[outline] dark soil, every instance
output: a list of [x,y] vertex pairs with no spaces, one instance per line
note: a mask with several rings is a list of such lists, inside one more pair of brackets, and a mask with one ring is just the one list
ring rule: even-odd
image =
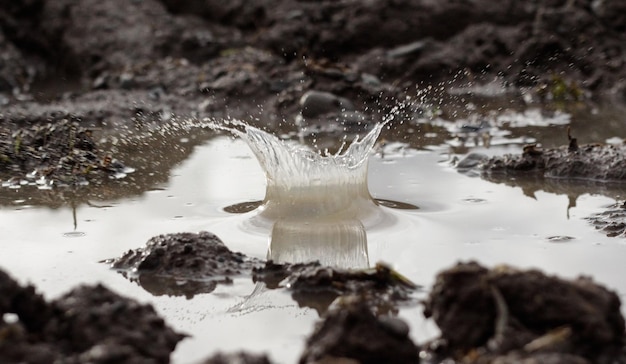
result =
[[536,270],[521,271],[505,266],[490,270],[472,262],[463,263],[440,273],[425,305],[425,315],[434,319],[441,331],[440,353],[458,358],[465,356],[473,357],[472,363],[490,363],[501,357],[511,362],[527,358],[538,360],[536,356],[549,354],[556,359],[550,362],[586,362],[601,363],[624,362],[624,320],[621,315],[619,297],[613,292],[595,283],[589,278],[583,277],[570,281],[548,276]]
[[[137,179],[182,160],[193,146],[160,150],[162,156],[133,156],[134,134],[178,124],[185,119],[237,117],[271,130],[302,115],[306,123],[351,125],[379,120],[399,102],[433,86],[431,97],[442,97],[450,88],[492,82],[522,92],[533,102],[607,99],[626,103],[626,3],[620,0],[468,1],[443,0],[323,1],[266,0],[256,1],[172,0],[0,0],[0,178],[10,186],[41,180],[77,188],[88,183],[93,192],[54,195],[55,201],[87,202],[95,195],[106,195],[106,184],[129,166],[137,169]],[[466,263],[441,274],[428,302],[427,312],[441,326],[445,356],[474,353],[474,361],[516,362],[526,357],[545,362],[610,362],[610,358],[620,358],[624,328],[617,296],[587,279],[565,281],[532,271],[492,270]],[[17,314],[17,322],[0,321],[0,362],[165,362],[182,336],[169,329],[151,308],[117,296],[103,287],[81,287],[52,302],[46,302],[29,287],[22,287],[3,274],[0,281],[0,311]],[[235,276],[248,274],[257,263],[227,249],[213,234],[202,233],[154,237],[145,248],[130,252],[115,262],[117,269],[138,269],[139,274],[131,277],[155,294],[191,295],[212,291],[217,283],[227,283]],[[401,324],[375,316],[370,305],[356,304],[332,310],[310,339],[302,362],[340,357],[385,362],[414,362],[416,353]],[[537,173],[543,176],[624,181],[624,150],[613,146],[571,146],[552,150],[527,149],[522,156],[494,158],[487,163],[490,173]],[[323,307],[338,295],[377,291],[393,299],[405,297],[407,285],[388,269],[353,273],[310,266],[290,277],[295,294],[324,286],[330,297]],[[125,149],[101,138],[123,136]],[[609,228],[619,232],[619,224],[610,219]],[[186,276],[184,286],[173,282]],[[214,360],[236,361],[235,357]]]
[[293,264],[277,264],[269,261],[262,267],[253,270],[253,281],[262,282],[270,289],[286,287],[291,291],[292,297],[302,307],[310,307],[316,309],[319,314],[323,315],[331,304],[339,297],[348,296],[358,296],[360,300],[368,305],[376,313],[397,312],[399,305],[415,303],[411,295],[419,287],[386,265],[379,263],[374,268],[361,270],[350,270],[323,266],[316,262]]
[[532,146],[526,146],[522,155],[508,155],[501,157],[492,157],[483,162],[481,166],[485,173],[491,175],[501,173],[512,175],[535,173],[542,175],[548,178],[557,178],[573,180],[578,179],[601,181],[617,181],[622,182],[626,181],[626,147],[621,146],[593,144],[573,148],[569,146],[553,149],[543,149]]
[[284,119],[291,120],[301,111],[300,98],[310,91],[327,92],[345,102],[332,102],[315,113],[337,112],[337,107],[357,113],[330,119],[337,121],[377,120],[399,102],[430,85],[447,87],[492,82],[495,77],[501,84],[527,88],[538,99],[563,100],[605,96],[625,100],[626,8],[620,0],[594,1],[589,0],[534,2],[507,1],[496,4],[482,0],[464,2],[395,0],[378,2],[265,0],[251,4],[244,2],[146,0],[130,2],[126,1],[23,0],[0,2],[0,122],[12,133],[24,127],[70,119],[84,128],[97,128],[121,134],[144,122],[161,124],[173,121],[172,116],[187,118],[234,117],[273,128]]
[[236,253],[229,250],[218,237],[208,232],[195,233],[184,233],[161,235],[152,238],[146,243],[146,247],[129,251],[121,257],[107,261],[114,268],[130,279],[135,281],[145,289],[155,295],[183,295],[190,299],[196,294],[212,292],[218,284],[232,284],[234,276],[250,276],[253,268],[262,264],[257,260],[247,257],[241,253]]
[[307,339],[306,348],[301,357],[299,363],[357,363],[366,364],[389,363],[418,363],[418,348],[409,337],[409,327],[405,322],[397,318],[389,316],[375,316],[367,305],[358,297],[349,296],[339,300],[334,308],[329,311],[322,322],[317,324],[311,336]]
[[[170,354],[184,336],[170,329],[149,305],[142,305],[133,300],[119,296],[101,285],[77,287],[68,293],[53,301],[47,302],[38,294],[32,286],[21,286],[5,273],[0,270],[0,363],[50,363],[54,362],[75,363],[168,363]],[[12,313],[16,318],[9,318]]]
[[604,232],[607,236],[614,237],[626,237],[626,202],[622,203],[617,203],[609,206],[607,210],[593,215],[587,218],[588,221],[598,229]]

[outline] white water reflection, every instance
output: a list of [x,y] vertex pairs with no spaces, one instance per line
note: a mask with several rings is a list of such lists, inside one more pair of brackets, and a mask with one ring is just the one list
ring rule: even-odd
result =
[[365,268],[369,267],[366,229],[359,219],[351,219],[335,220],[322,217],[315,219],[301,219],[285,218],[275,222],[271,233],[268,254],[268,258],[278,263],[298,263],[314,261],[319,261],[322,265],[345,268]]

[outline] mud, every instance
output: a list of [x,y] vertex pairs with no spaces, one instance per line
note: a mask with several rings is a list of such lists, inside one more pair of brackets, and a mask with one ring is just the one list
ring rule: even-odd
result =
[[[250,4],[241,1],[225,4],[215,1],[180,2],[151,0],[130,3],[119,0],[107,2],[30,0],[0,3],[0,13],[5,20],[0,28],[1,84],[4,119],[31,118],[29,114],[20,116],[18,112],[26,106],[35,115],[40,109],[65,107],[73,115],[85,107],[95,114],[110,115],[110,123],[124,122],[125,113],[113,101],[100,110],[89,105],[89,98],[114,101],[123,98],[141,104],[159,100],[159,109],[187,116],[250,117],[262,111],[268,122],[280,121],[282,116],[292,117],[301,96],[308,90],[328,91],[350,99],[360,111],[377,110],[414,91],[415,86],[445,82],[473,84],[499,79],[505,84],[533,89],[538,99],[580,99],[588,95],[608,94],[624,99],[624,5],[618,1],[563,0],[523,3],[508,1],[496,5],[483,0],[460,3],[455,1],[315,2],[298,2],[290,0],[267,0]],[[92,122],[97,116],[85,115],[82,120]]]
[[355,296],[368,305],[373,311],[378,313],[397,312],[400,305],[416,304],[415,300],[412,295],[419,287],[386,265],[381,263],[377,264],[374,268],[358,270],[350,270],[323,266],[316,262],[295,264],[276,264],[269,260],[263,267],[253,269],[253,280],[257,282],[263,282],[269,289],[286,288],[291,291],[292,297],[302,307],[314,308],[322,316],[338,297]]
[[39,295],[32,286],[22,286],[1,270],[0,273],[0,361],[4,363],[50,363],[54,362],[73,363],[168,363],[170,354],[185,336],[169,328],[150,305],[142,305],[133,300],[119,296],[101,285],[91,286],[80,286],[55,300],[48,302]]
[[363,364],[386,363],[418,363],[418,348],[408,336],[409,330],[408,325],[402,320],[389,316],[375,316],[366,304],[358,297],[349,296],[341,298],[327,314],[322,322],[317,324],[313,332],[307,340],[305,349],[298,363],[359,363]]
[[587,218],[590,223],[598,229],[604,232],[607,236],[614,237],[626,237],[626,202],[622,203],[617,203],[609,206],[607,210],[593,215]]
[[[112,153],[98,148],[91,130],[81,127],[77,120],[64,119],[55,123],[45,123],[37,124],[11,132],[8,128],[0,127],[0,162],[3,174],[10,177],[4,184],[9,187],[18,187],[26,182],[42,188],[51,188],[58,185],[63,185],[72,187],[91,184],[98,185],[109,179],[134,171],[113,157]],[[19,178],[21,174],[25,179]]]
[[240,253],[230,251],[218,237],[208,232],[184,233],[161,235],[152,238],[147,242],[145,247],[129,251],[119,258],[106,261],[112,268],[117,270],[132,281],[137,283],[154,295],[165,295],[176,296],[183,295],[190,299],[197,294],[212,292],[220,284],[232,284],[234,277],[245,276],[251,276],[253,268],[263,263]]
[[624,320],[620,312],[620,301],[617,295],[586,277],[581,277],[571,281],[548,276],[536,270],[522,271],[506,266],[497,267],[490,270],[474,262],[462,263],[439,274],[426,302],[424,312],[427,317],[432,317],[441,330],[441,338],[438,344],[439,354],[460,360],[464,358],[476,363],[509,362],[526,358],[552,357],[551,362],[586,362],[601,363],[624,362]]
[[[626,147],[613,145],[593,144],[578,146],[575,139],[571,138],[570,145],[557,148],[544,149],[534,145],[526,145],[522,154],[489,157],[478,153],[471,153],[456,164],[457,171],[472,176],[477,175],[492,182],[521,187],[525,195],[534,198],[537,191],[553,192],[567,195],[569,200],[566,210],[569,217],[569,209],[576,206],[578,197],[586,193],[601,194],[620,200],[626,190]],[[623,237],[626,229],[626,215],[622,206],[617,204],[604,211],[586,218],[590,223],[610,237]]]
[[[147,179],[143,187],[164,181],[168,169],[191,152],[194,144],[168,149],[166,142],[160,152],[169,158],[134,155],[132,144],[141,140],[125,137],[189,119],[237,117],[272,131],[302,115],[304,123],[328,127],[377,121],[401,101],[433,86],[431,98],[452,97],[452,88],[474,95],[474,86],[489,82],[520,104],[600,100],[626,101],[626,6],[621,0],[560,0],[523,2],[390,0],[377,2],[265,0],[254,2],[146,0],[140,1],[0,0],[0,175],[7,187],[36,188],[35,203],[87,203],[96,196],[118,197],[107,185],[128,166],[139,170],[127,178]],[[565,281],[532,272],[486,269],[469,264],[442,274],[429,300],[427,312],[440,324],[444,339],[443,354],[457,358],[459,352],[474,360],[513,362],[526,358],[548,362],[608,362],[609,358],[620,358],[624,329],[617,296],[585,279]],[[0,354],[10,361],[55,362],[166,362],[180,336],[166,327],[149,306],[141,306],[100,287],[82,287],[48,303],[29,287],[21,287],[9,278],[2,278]],[[112,263],[152,293],[190,296],[208,292],[238,276],[252,275],[252,268],[262,264],[230,251],[210,233],[163,235]],[[398,321],[384,323],[371,312],[386,313],[379,303],[334,310],[310,339],[303,361],[342,357],[366,361],[359,352],[376,349],[370,356],[382,355],[377,343],[389,343],[391,362],[415,362],[414,350]],[[287,271],[271,277],[267,271],[257,277],[273,287],[286,278],[295,299],[326,313],[328,304],[339,296],[355,294],[370,303],[373,296],[402,303],[414,288],[386,269],[350,273],[317,266],[280,267],[268,265],[263,268]],[[624,147],[570,145],[560,149],[527,148],[521,156],[495,157],[487,162],[486,178],[523,174],[554,178],[624,181]],[[623,236],[623,209],[616,205],[614,215],[601,215],[594,223],[599,227]],[[36,184],[43,177],[52,184],[73,187],[51,195]],[[381,340],[369,340],[367,348],[357,338],[361,333],[359,321]],[[16,313],[18,322],[9,323],[5,313]],[[401,117],[411,117],[420,111],[409,108]],[[124,149],[110,141],[123,136]],[[314,91],[318,103],[302,97]],[[131,185],[124,194],[144,191]],[[546,295],[543,302],[533,300],[538,292]],[[311,296],[326,298],[313,304]],[[237,356],[215,360],[240,360]]]
[[579,146],[568,146],[552,149],[542,149],[532,145],[526,146],[522,155],[508,155],[501,157],[493,157],[485,160],[480,167],[490,176],[499,173],[513,175],[536,173],[548,178],[557,178],[574,180],[578,179],[600,181],[618,181],[622,182],[626,181],[626,147],[622,146],[595,144]]
[[[584,0],[519,3],[511,0],[496,5],[483,0],[474,0],[467,3],[399,0],[380,2],[299,2],[291,0],[266,0],[252,4],[244,2],[193,1],[182,3],[167,0],[125,1],[22,0],[0,2],[0,119],[3,127],[0,172],[20,172],[8,177],[23,178],[30,168],[47,169],[46,154],[66,157],[66,144],[50,144],[21,156],[20,163],[6,163],[14,134],[28,134],[33,126],[75,121],[82,130],[93,130],[98,136],[125,135],[190,118],[240,118],[274,131],[300,115],[318,129],[333,125],[355,126],[378,120],[407,97],[440,99],[454,90],[473,90],[482,83],[497,84],[500,90],[516,90],[506,96],[521,102],[549,102],[604,98],[626,100],[624,8],[621,2]],[[95,142],[95,161],[79,163],[79,170],[90,169],[89,183],[106,180],[109,176],[97,168],[112,150]],[[328,96],[314,107],[303,97],[311,92]],[[56,168],[61,179],[86,179],[64,168]],[[133,157],[113,156],[122,164],[134,167]],[[403,118],[421,112],[418,105],[409,108]],[[77,149],[81,160],[85,151]]]

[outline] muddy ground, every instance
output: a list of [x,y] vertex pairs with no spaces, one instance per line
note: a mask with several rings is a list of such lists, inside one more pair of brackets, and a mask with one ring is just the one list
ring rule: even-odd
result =
[[[484,0],[455,1],[451,0],[323,1],[267,0],[253,2],[201,0],[186,1],[0,0],[0,179],[5,187],[29,186],[41,192],[33,203],[60,204],[88,203],[95,198],[112,198],[121,192],[111,186],[124,181],[124,174],[158,183],[167,173],[133,174],[133,170],[166,171],[190,152],[195,142],[162,151],[173,158],[163,159],[133,154],[134,146],[144,138],[160,138],[154,130],[190,119],[234,117],[274,131],[301,116],[304,123],[355,125],[379,120],[407,96],[438,100],[476,92],[479,84],[496,85],[492,92],[481,91],[480,97],[506,96],[523,105],[578,101],[585,107],[599,101],[626,103],[626,4],[619,0],[488,1]],[[577,297],[570,303],[598,307],[598,317],[595,311],[572,317],[546,318],[549,322],[526,322],[533,311],[527,307],[510,308],[515,320],[502,321],[511,276],[467,264],[441,276],[444,283],[461,274],[477,291],[452,290],[481,298],[489,309],[481,317],[459,311],[488,325],[465,327],[467,319],[451,330],[470,329],[476,340],[458,340],[442,325],[445,355],[461,360],[513,362],[529,357],[539,362],[600,362],[613,354],[617,361],[623,338],[623,322],[613,294],[584,280],[568,283],[531,274],[517,282],[540,283],[527,291],[559,286]],[[2,292],[16,292],[13,301],[1,304],[2,313],[17,314],[18,321],[4,314],[0,329],[0,354],[18,362],[24,350],[36,353],[41,363],[64,357],[70,362],[128,360],[168,362],[170,353],[143,351],[139,335],[152,333],[142,329],[131,335],[139,344],[120,343],[116,338],[69,336],[59,325],[88,329],[88,321],[110,309],[123,310],[137,305],[118,297],[114,306],[101,306],[100,298],[115,295],[102,287],[80,288],[50,303],[7,278]],[[348,299],[328,310],[326,322],[312,336],[301,362],[368,362],[359,356],[346,359],[342,347],[362,351],[362,342],[348,342],[336,348],[337,338],[366,327],[388,339],[398,357],[394,362],[417,362],[415,344],[408,341],[402,322],[379,317]],[[592,146],[570,150],[565,139],[563,150],[545,151],[529,148],[523,155],[509,158],[506,162],[524,168],[556,158],[566,159],[599,151]],[[591,221],[609,234],[624,235],[624,207],[620,205]],[[206,360],[209,364],[237,361],[267,363],[267,358],[225,353]],[[149,308],[134,308],[147,314],[149,325],[161,325],[169,349],[181,338],[164,326]],[[623,151],[609,151],[618,157],[603,179],[623,178]],[[409,103],[403,106],[402,117],[412,117],[424,111],[421,105]],[[511,330],[522,340],[515,344],[496,340],[503,330]],[[65,317],[73,305],[83,305],[85,316]],[[206,281],[181,294],[194,295],[194,289],[210,291],[213,284]],[[431,296],[430,314],[442,313],[437,296]],[[41,308],[33,321],[28,318],[30,303]],[[21,305],[22,292],[28,292],[29,305]],[[488,291],[475,280],[497,287]],[[306,271],[315,274],[329,274],[325,269]],[[493,321],[505,322],[495,331]],[[154,244],[168,244],[156,237]],[[135,262],[131,251],[127,263]]]
[[[126,136],[189,118],[239,118],[275,131],[284,120],[291,124],[300,113],[308,123],[340,123],[347,125],[376,121],[407,97],[440,100],[454,94],[478,92],[474,86],[481,84],[497,85],[491,96],[504,94],[522,103],[606,100],[626,102],[626,5],[619,1],[563,0],[527,2],[505,1],[496,5],[486,1],[321,1],[265,0],[250,4],[244,2],[144,0],[132,1],[21,0],[0,2],[0,171],[4,178],[20,177],[35,170],[52,180],[63,174],[59,182],[97,180],[93,172],[109,169],[111,158],[124,165],[138,156],[125,155],[110,137]],[[54,138],[39,130],[43,137],[31,144],[19,134],[32,133],[33,125],[68,123],[79,123],[59,138],[67,143],[47,143]],[[407,103],[402,117],[411,117],[423,111],[420,104]],[[27,147],[47,150],[46,159],[19,153]],[[78,155],[68,155],[68,146],[77,146]],[[83,146],[85,131],[94,140]]]

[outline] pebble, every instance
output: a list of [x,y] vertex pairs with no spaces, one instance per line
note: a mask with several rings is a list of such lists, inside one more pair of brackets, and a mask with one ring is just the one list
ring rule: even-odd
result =
[[353,104],[350,100],[338,96],[328,92],[325,92],[312,90],[307,92],[300,98],[300,104],[302,108],[302,116],[306,118],[313,118],[330,112],[345,111],[352,111],[355,109]]

